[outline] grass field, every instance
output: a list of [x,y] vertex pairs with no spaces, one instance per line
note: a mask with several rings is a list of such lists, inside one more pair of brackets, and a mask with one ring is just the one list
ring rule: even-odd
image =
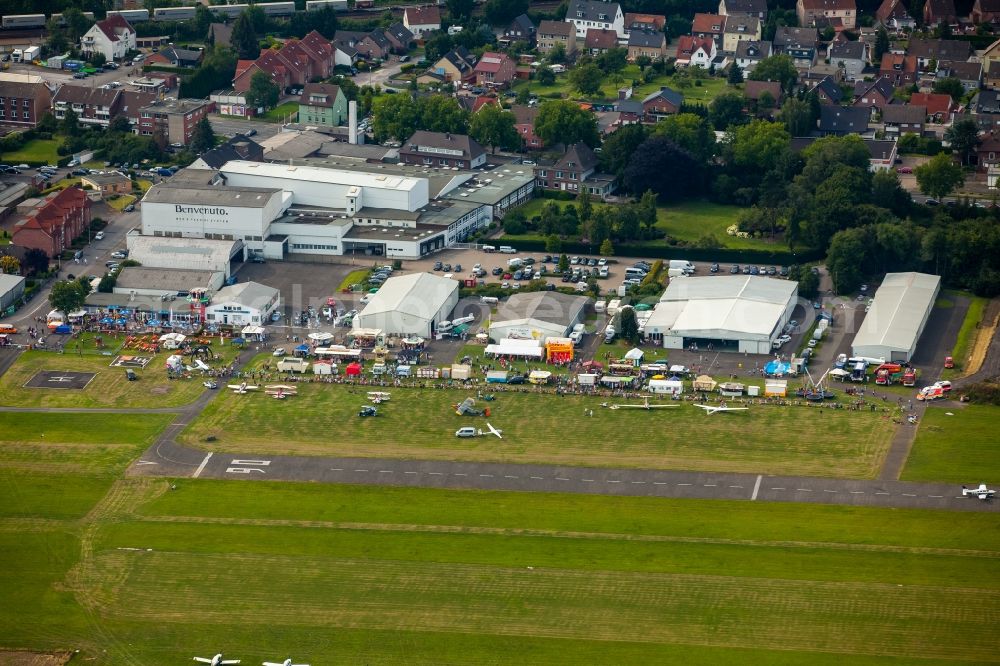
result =
[[970,304],[958,334],[951,354],[954,359],[955,369],[944,369],[941,377],[947,379],[962,375],[965,367],[968,362],[978,325],[982,319],[988,300],[986,298],[969,295]]
[[[629,87],[633,80],[640,81],[640,67],[630,64],[621,72],[623,80],[620,85],[615,83],[607,76],[602,83],[600,92],[592,97],[582,95],[573,88],[567,73],[557,75],[553,85],[543,85],[536,80],[515,85],[514,90],[519,91],[526,88],[545,100],[554,94],[575,100],[588,101],[613,100],[617,98],[617,90],[622,87]],[[650,93],[657,91],[663,86],[668,86],[683,94],[685,102],[708,105],[715,97],[729,87],[724,77],[702,79],[700,87],[693,84],[689,87],[681,88],[674,77],[661,76],[647,83],[640,83],[633,87],[633,97],[640,100]]]
[[944,406],[933,406],[926,410],[909,458],[902,474],[903,480],[924,481],[945,481],[969,485],[1000,478],[1000,452],[994,432],[1000,420],[1000,407],[981,405]]
[[[183,405],[191,402],[204,390],[200,381],[192,380],[169,381],[163,368],[164,354],[156,356],[145,369],[136,371],[140,381],[128,382],[123,369],[108,367],[114,356],[77,355],[72,353],[62,354],[40,351],[24,352],[16,363],[0,378],[0,406],[39,407],[73,407],[77,408],[108,407],[126,408],[133,407],[166,407]],[[59,390],[24,388],[26,382],[40,370],[91,372],[98,373],[84,390]]]
[[[491,423],[505,430],[504,438],[457,439],[454,430],[475,420],[455,415],[452,405],[476,392],[472,390],[393,389],[392,402],[381,406],[379,418],[360,419],[356,411],[365,403],[365,387],[303,385],[294,401],[272,401],[261,395],[219,395],[181,436],[182,440],[198,446],[208,434],[217,437],[211,449],[239,452],[386,457],[572,464],[871,478],[880,465],[892,430],[881,414],[801,408],[757,407],[751,413],[711,419],[687,404],[675,410],[644,412],[600,409],[602,399],[577,396],[543,397],[526,393],[503,393],[491,404]],[[803,433],[822,424],[823,437],[802,437]],[[581,413],[592,408],[596,416],[581,421]],[[576,425],[567,433],[567,423]]]
[[369,268],[353,270],[344,277],[337,289],[338,293],[350,288],[354,285],[363,283],[370,272]]
[[287,102],[265,112],[262,116],[258,116],[259,119],[269,122],[286,122],[290,114],[296,116],[299,108],[298,102]]
[[56,151],[60,143],[57,139],[35,139],[25,143],[19,150],[11,152],[3,152],[3,158],[6,163],[13,164],[24,162],[44,162],[54,166],[60,157]]

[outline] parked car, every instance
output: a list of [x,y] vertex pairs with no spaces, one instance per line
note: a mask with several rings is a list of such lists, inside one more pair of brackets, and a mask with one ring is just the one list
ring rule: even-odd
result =
[[94,240],[95,240],[99,241],[104,239],[105,235],[103,231],[97,231],[94,236]]
[[115,259],[123,259],[127,258],[127,253],[123,251],[114,251],[110,256]]
[[710,268],[710,272],[713,273],[717,273],[721,270],[718,263],[713,263]]
[[443,267],[443,265],[441,261],[436,261],[433,265],[433,271],[442,271]]
[[730,272],[732,274],[739,274],[740,272],[740,266],[737,264],[735,264],[731,267]]
[[903,166],[896,169],[897,173],[902,174],[911,174],[914,172],[913,171],[912,167]]

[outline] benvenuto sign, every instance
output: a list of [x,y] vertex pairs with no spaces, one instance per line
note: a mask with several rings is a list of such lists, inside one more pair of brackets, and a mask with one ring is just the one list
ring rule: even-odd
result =
[[228,215],[228,211],[224,208],[203,207],[189,206],[175,205],[175,213],[198,214],[221,215],[225,216]]

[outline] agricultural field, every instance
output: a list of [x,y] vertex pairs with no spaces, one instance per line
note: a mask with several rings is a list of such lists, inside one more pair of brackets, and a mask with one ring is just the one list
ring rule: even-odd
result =
[[1000,452],[995,435],[996,426],[1000,421],[1000,406],[954,404],[945,406],[929,406],[925,413],[907,463],[901,475],[902,480],[921,481],[944,481],[971,485],[1000,479]]
[[[22,354],[17,361],[0,379],[0,406],[93,408],[98,407],[130,408],[137,407],[172,407],[190,403],[204,391],[200,380],[168,380],[163,365],[166,354],[162,353],[155,357],[146,368],[135,370],[140,381],[128,382],[123,369],[108,367],[115,356],[64,354],[41,351],[30,351]],[[64,390],[27,388],[23,385],[39,371],[74,372],[92,372],[97,374],[83,390]]]
[[[541,463],[864,478],[873,477],[881,463],[893,430],[887,414],[799,407],[756,406],[748,413],[711,418],[688,404],[664,411],[604,410],[598,397],[535,395],[529,391],[500,393],[494,402],[480,401],[479,406],[491,408],[490,422],[504,430],[504,438],[457,439],[453,432],[463,425],[482,424],[484,419],[456,416],[453,405],[477,393],[473,390],[392,388],[392,401],[380,406],[378,418],[358,418],[357,412],[366,402],[364,387],[307,383],[293,400],[275,401],[262,394],[235,395],[229,392],[219,395],[181,435],[180,441],[202,447],[206,437],[213,436],[210,449],[235,452]],[[821,423],[825,434],[821,437],[802,437]],[[638,431],[646,435],[622,438],[622,433]],[[581,418],[592,409],[594,417]]]

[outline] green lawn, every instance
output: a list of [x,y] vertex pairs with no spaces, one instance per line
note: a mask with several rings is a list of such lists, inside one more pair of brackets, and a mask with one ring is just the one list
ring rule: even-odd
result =
[[[453,434],[458,428],[476,421],[455,415],[453,405],[476,393],[475,389],[463,390],[392,389],[392,402],[382,405],[378,419],[360,419],[356,411],[366,402],[362,390],[342,385],[304,384],[292,401],[272,401],[261,395],[219,395],[180,437],[200,447],[208,434],[217,438],[209,448],[244,453],[278,453],[593,465],[872,478],[878,468],[893,430],[881,413],[822,410],[821,415],[826,434],[823,438],[802,438],[801,424],[820,418],[819,410],[805,407],[758,407],[732,418],[706,419],[701,411],[687,404],[675,410],[644,412],[601,409],[602,397],[566,396],[557,399],[525,393],[500,393],[491,407],[491,423],[505,430],[504,438],[457,439]],[[694,436],[622,436],[638,427],[648,432],[698,433]],[[567,437],[565,423],[576,423],[578,432]],[[595,416],[581,423],[580,414],[592,408]]]
[[118,211],[121,211],[130,204],[137,202],[137,197],[133,195],[121,195],[105,201],[112,208]]
[[978,326],[981,321],[989,299],[965,294],[970,300],[970,304],[958,334],[951,354],[955,363],[955,369],[946,369],[942,371],[942,378],[948,379],[961,375],[969,360],[969,356]]
[[[585,101],[616,100],[619,88],[628,87],[635,81],[641,81],[639,66],[630,64],[621,72],[622,81],[616,84],[610,77],[606,77],[599,93],[593,96],[585,96],[573,89],[568,73],[557,74],[554,84],[544,85],[535,79],[515,85],[514,90],[527,89],[545,100],[555,94],[571,99]],[[724,77],[702,79],[699,85],[695,85],[693,79],[690,86],[683,86],[676,77],[660,76],[647,83],[639,83],[633,87],[633,98],[640,100],[650,93],[657,91],[665,85],[683,94],[685,102],[708,105],[714,98],[727,89],[728,85]]]
[[25,143],[20,149],[16,151],[3,153],[3,158],[7,163],[14,164],[25,162],[43,162],[54,166],[61,156],[56,151],[61,142],[56,139],[42,140],[44,139],[35,139]]
[[964,405],[959,406],[932,406],[926,410],[910,455],[902,474],[902,479],[917,481],[938,481],[958,483],[969,485],[1000,478],[1000,448],[994,433],[1000,418],[1000,407],[981,405]]
[[351,288],[353,285],[362,284],[366,279],[371,271],[367,268],[353,270],[344,277],[337,289],[338,293]]
[[260,116],[255,117],[268,122],[288,122],[289,114],[293,115],[293,122],[297,115],[299,104],[296,100],[295,102],[287,102],[271,109]]

